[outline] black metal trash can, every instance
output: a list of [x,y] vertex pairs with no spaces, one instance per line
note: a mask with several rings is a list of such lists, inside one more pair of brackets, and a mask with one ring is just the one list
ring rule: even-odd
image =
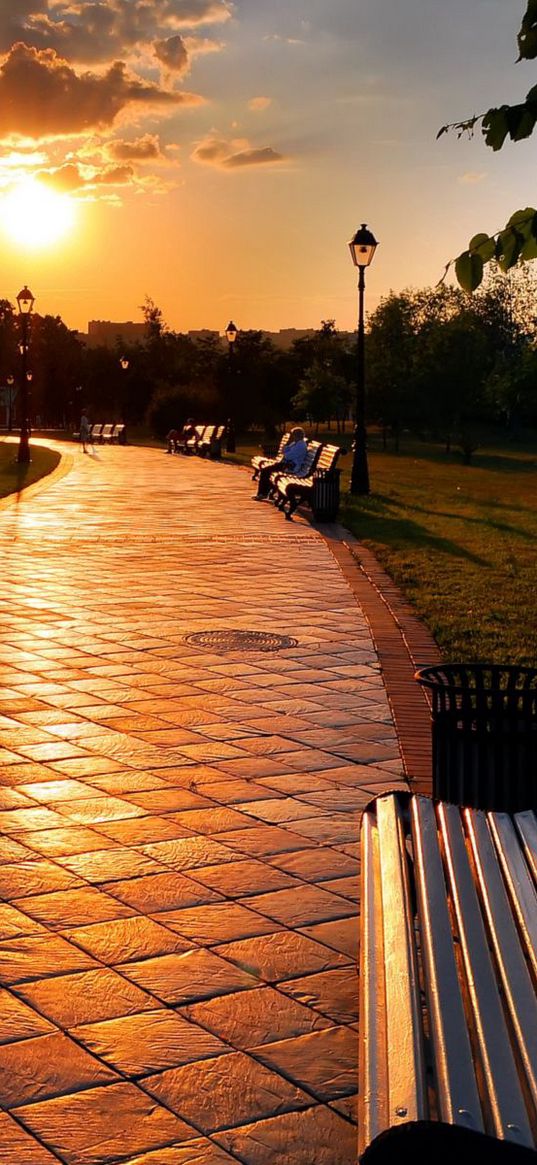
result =
[[338,513],[340,501],[340,470],[334,469],[326,472],[322,470],[314,471],[314,481],[312,495],[311,506],[315,520],[322,522],[334,521]]
[[420,668],[414,677],[432,693],[433,798],[485,810],[513,812],[537,808],[537,669],[527,667],[471,664]]

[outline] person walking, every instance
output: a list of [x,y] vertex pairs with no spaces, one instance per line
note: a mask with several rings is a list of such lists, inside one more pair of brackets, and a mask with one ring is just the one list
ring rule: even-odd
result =
[[80,422],[80,441],[82,445],[83,454],[88,452],[87,446],[91,441],[91,432],[89,420],[85,412],[83,411]]

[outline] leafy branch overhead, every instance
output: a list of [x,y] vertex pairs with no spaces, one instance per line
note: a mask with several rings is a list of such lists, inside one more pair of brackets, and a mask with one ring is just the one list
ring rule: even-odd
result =
[[[491,235],[480,233],[471,239],[467,249],[455,260],[455,273],[460,286],[467,291],[473,291],[481,284],[485,265],[495,259],[504,273],[517,264],[518,260],[529,260],[537,258],[537,211],[532,207],[513,213],[505,226]],[[439,130],[437,138],[452,130],[460,137],[464,134],[472,135],[476,125],[480,122],[486,145],[496,151],[500,150],[508,138],[515,142],[531,137],[537,123],[537,84],[529,92],[524,101],[516,105],[503,105],[460,122],[446,125]],[[532,60],[537,58],[537,0],[528,0],[527,7],[518,35],[519,59]],[[451,266],[450,262],[445,269],[444,278]]]

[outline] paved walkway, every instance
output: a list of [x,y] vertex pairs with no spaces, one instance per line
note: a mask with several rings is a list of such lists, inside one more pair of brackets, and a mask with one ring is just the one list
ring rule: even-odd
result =
[[[253,505],[248,475],[234,468],[145,449],[105,447],[93,457],[69,447],[71,469],[28,499],[1,509],[0,648],[0,1139],[1,1165],[101,1165],[114,1161],[138,1165],[349,1165],[355,1161],[358,816],[371,794],[402,779],[401,757],[367,621],[324,538],[303,520],[288,524],[269,505]],[[229,629],[293,637],[297,645],[272,652],[193,645],[185,636]]]

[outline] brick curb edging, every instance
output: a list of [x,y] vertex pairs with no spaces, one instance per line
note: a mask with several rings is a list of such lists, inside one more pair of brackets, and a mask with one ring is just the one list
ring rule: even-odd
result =
[[415,681],[414,674],[417,667],[441,663],[442,658],[439,648],[395,583],[380,565],[372,552],[361,544],[344,528],[335,525],[323,532],[323,536],[362,609],[368,622],[379,659],[401,751],[405,775],[413,791],[430,795],[432,787],[432,753],[430,707],[424,691]]

